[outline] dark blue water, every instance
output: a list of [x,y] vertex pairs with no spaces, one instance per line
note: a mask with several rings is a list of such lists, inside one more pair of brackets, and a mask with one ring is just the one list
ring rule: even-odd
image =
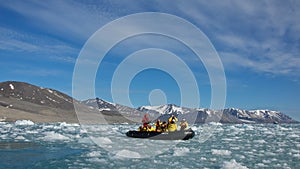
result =
[[[49,124],[36,124],[26,121],[20,121],[16,123],[0,123],[0,168],[300,168],[300,124],[295,124],[273,125],[274,124],[256,125],[223,125],[219,124],[199,125],[191,127],[196,131],[196,135],[193,139],[186,141],[161,141],[134,139],[125,136],[126,131],[136,129],[137,125],[102,125],[80,126],[76,124],[57,123]],[[211,127],[214,130],[205,130],[207,126]]]

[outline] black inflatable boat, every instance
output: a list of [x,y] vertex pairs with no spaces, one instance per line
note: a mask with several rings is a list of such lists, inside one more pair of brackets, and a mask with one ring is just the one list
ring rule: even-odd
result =
[[125,134],[129,137],[138,138],[146,139],[161,140],[187,140],[192,138],[195,136],[195,132],[191,129],[187,129],[189,130],[176,131],[172,132],[149,132],[133,131],[129,131]]

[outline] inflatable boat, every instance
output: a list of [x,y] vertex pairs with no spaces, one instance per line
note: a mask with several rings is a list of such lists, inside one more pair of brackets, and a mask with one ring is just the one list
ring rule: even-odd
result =
[[187,129],[187,130],[176,131],[172,132],[149,132],[133,131],[129,131],[125,134],[129,137],[138,138],[146,139],[161,140],[187,140],[192,138],[195,136],[195,132],[191,129]]

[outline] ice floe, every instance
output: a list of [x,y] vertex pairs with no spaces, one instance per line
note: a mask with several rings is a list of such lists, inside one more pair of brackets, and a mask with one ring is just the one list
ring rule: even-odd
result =
[[231,155],[232,152],[228,150],[222,150],[212,149],[211,152],[212,150],[212,154],[217,155],[227,156]]
[[141,155],[137,152],[132,151],[128,150],[122,150],[118,152],[117,152],[115,156],[115,158],[141,158]]
[[245,166],[244,166],[237,162],[235,161],[237,160],[233,159],[229,161],[225,161],[223,164],[222,169],[249,169]]
[[181,147],[177,148],[178,147],[174,148],[174,152],[173,155],[176,156],[183,156],[187,155],[190,151],[190,149],[186,147]]
[[43,133],[45,136],[41,138],[42,140],[47,141],[52,141],[65,140],[69,140],[70,138],[61,134],[57,133],[53,131],[49,131],[51,132],[45,132]]
[[21,125],[34,125],[34,122],[33,122],[29,120],[17,120],[15,123],[15,125],[18,125],[16,126]]

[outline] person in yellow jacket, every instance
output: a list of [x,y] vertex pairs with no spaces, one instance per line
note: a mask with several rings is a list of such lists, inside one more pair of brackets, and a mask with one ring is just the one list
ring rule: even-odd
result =
[[177,124],[175,123],[179,120],[173,115],[168,119],[168,131],[170,132],[178,130],[177,129]]
[[150,125],[144,126],[140,126],[138,129],[138,131],[143,132],[153,132],[157,130],[149,124]]
[[150,125],[149,125],[147,129],[147,132],[155,132],[155,128]]
[[184,130],[188,129],[188,121],[187,123],[186,119],[182,119],[180,123],[180,130]]

